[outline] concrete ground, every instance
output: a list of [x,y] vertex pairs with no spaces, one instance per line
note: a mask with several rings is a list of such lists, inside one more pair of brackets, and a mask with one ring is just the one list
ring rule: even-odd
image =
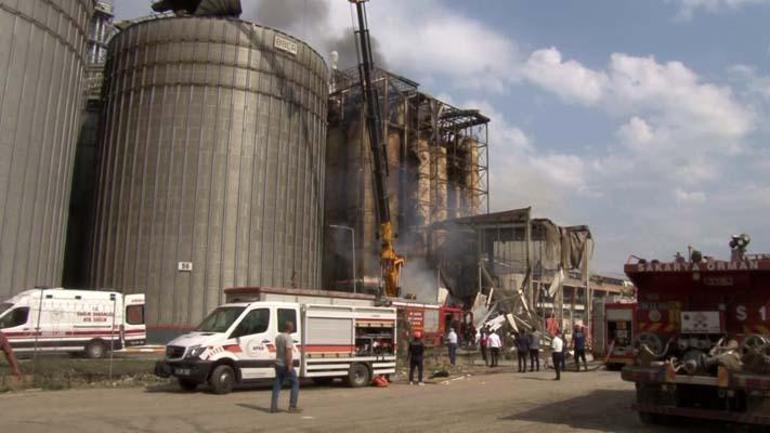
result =
[[[475,375],[457,380],[432,383],[421,387],[398,383],[386,388],[349,389],[338,384],[326,387],[304,386],[300,394],[301,414],[268,414],[270,391],[264,386],[240,390],[224,397],[203,392],[183,393],[174,386],[164,385],[147,388],[74,390],[55,392],[25,392],[0,395],[0,412],[4,432],[25,433],[75,432],[79,433],[136,432],[364,432],[368,433],[383,432],[529,432],[708,432],[726,431],[721,426],[686,423],[677,428],[642,425],[630,408],[634,395],[634,385],[621,381],[618,372],[598,371],[564,374],[560,382],[552,381],[553,372],[517,374],[507,367],[492,374]],[[287,403],[288,389],[282,393],[282,405]]]

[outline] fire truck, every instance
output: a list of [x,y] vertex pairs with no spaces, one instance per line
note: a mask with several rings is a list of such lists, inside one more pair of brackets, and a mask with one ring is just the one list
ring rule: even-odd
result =
[[602,358],[606,367],[611,370],[619,370],[624,366],[634,364],[634,339],[636,335],[636,302],[610,302],[597,305],[594,309],[595,313],[592,339],[594,352],[594,356]]
[[455,327],[458,334],[461,334],[461,328],[466,324],[462,321],[465,316],[463,309],[458,307],[442,306],[443,305],[419,303],[409,300],[398,299],[390,301],[386,305],[396,308],[400,319],[400,323],[408,323],[409,332],[403,335],[408,336],[416,332],[421,332],[424,344],[429,347],[435,347],[443,344],[445,336],[451,327]]
[[688,259],[678,255],[673,262],[648,261],[633,257],[626,263],[625,272],[637,287],[638,301],[636,319],[639,331],[635,338],[635,354],[634,365],[623,368],[622,379],[636,383],[636,402],[634,406],[644,423],[666,423],[674,417],[687,417],[763,426],[770,425],[770,297],[770,255],[750,255],[745,252],[750,238],[746,235],[737,235],[730,242],[732,252],[730,260],[716,260],[693,250]]

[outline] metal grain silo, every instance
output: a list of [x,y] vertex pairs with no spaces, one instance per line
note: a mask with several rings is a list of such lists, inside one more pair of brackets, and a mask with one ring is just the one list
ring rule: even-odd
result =
[[234,19],[207,17],[174,17],[135,23],[112,39],[105,74],[106,102],[103,118],[95,230],[92,242],[89,275],[92,285],[131,291],[145,290],[148,295],[148,323],[154,327],[192,325],[222,300],[222,287],[246,285],[320,287],[321,244],[328,73],[322,57],[302,41],[269,28]]
[[20,290],[38,285],[56,286],[61,283],[68,206],[75,146],[79,126],[78,122],[82,104],[87,26],[94,7],[94,0],[0,0],[0,299]]

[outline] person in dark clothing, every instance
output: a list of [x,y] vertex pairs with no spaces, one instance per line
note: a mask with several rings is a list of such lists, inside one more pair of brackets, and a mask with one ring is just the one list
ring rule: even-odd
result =
[[585,350],[586,341],[585,328],[579,325],[575,327],[572,338],[572,347],[574,351],[575,362],[577,371],[580,371],[580,360],[582,359],[584,366],[586,372],[588,370],[586,357]]
[[487,345],[488,347],[488,333],[486,328],[482,328],[479,335],[479,345],[482,358],[486,366],[488,366],[489,362],[487,354],[488,350]]
[[424,349],[424,345],[422,341],[422,336],[420,331],[416,331],[413,336],[413,340],[409,343],[408,356],[410,369],[409,370],[409,381],[410,385],[414,383],[414,372],[417,368],[418,376],[418,385],[423,385],[423,369]]
[[561,338],[563,343],[562,346],[562,354],[560,360],[561,363],[560,366],[562,372],[566,372],[566,361],[568,353],[568,345],[565,334],[560,334],[560,338]]
[[540,358],[539,360],[540,352],[541,336],[540,331],[536,330],[530,334],[529,357],[530,355],[530,372],[534,371],[536,365],[537,372],[539,371],[540,365]]
[[527,360],[527,356],[529,352],[529,347],[530,341],[529,336],[523,332],[515,335],[515,342],[517,353],[519,372],[526,372]]

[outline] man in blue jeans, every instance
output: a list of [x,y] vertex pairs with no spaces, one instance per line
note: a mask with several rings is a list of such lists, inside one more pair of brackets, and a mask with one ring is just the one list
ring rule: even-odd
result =
[[294,331],[294,324],[288,320],[284,325],[284,332],[277,334],[275,341],[276,350],[275,371],[275,377],[273,385],[271,405],[271,413],[278,413],[278,401],[281,388],[285,380],[289,380],[291,384],[291,392],[290,397],[289,412],[300,412],[297,406],[299,390],[299,383],[296,371],[293,364],[293,351],[294,345],[291,335]]
[[582,359],[585,370],[588,371],[585,351],[586,347],[586,337],[585,328],[581,325],[576,325],[573,334],[572,341],[572,345],[574,350],[574,354],[576,366],[576,370],[580,372],[580,360]]

